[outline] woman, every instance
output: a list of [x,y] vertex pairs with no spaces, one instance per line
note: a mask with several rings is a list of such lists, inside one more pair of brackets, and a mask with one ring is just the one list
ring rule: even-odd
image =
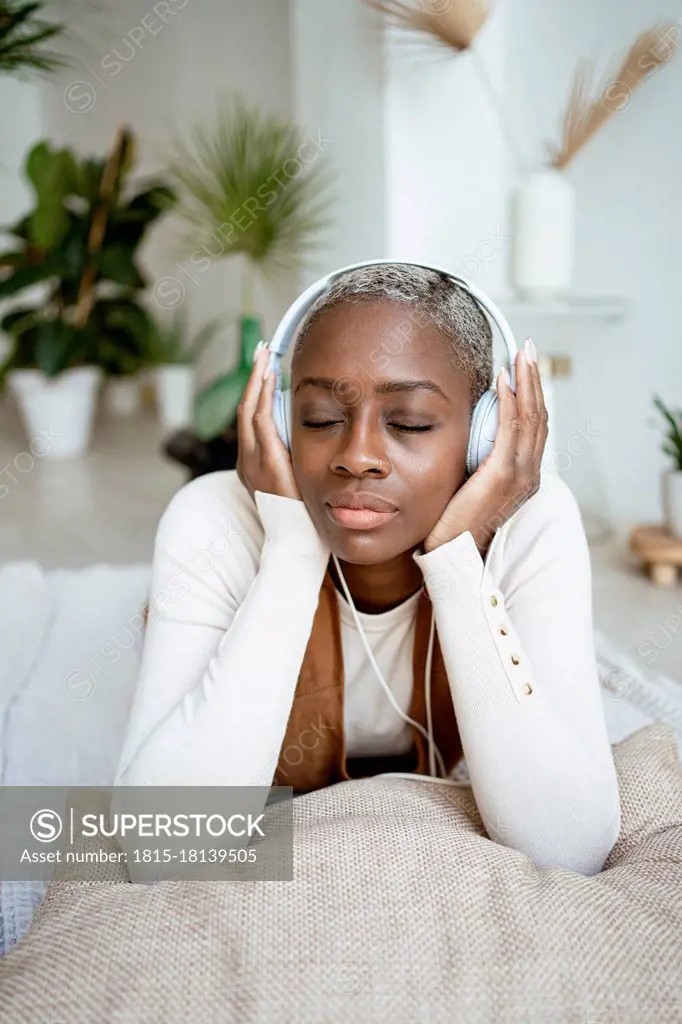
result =
[[[564,482],[540,466],[547,435],[547,416],[534,346],[529,339],[515,361],[516,396],[505,369],[497,378],[500,421],[492,453],[467,480],[465,464],[471,411],[492,377],[492,335],[487,319],[471,296],[435,271],[396,264],[352,270],[318,299],[299,329],[291,362],[293,405],[291,454],[281,442],[271,418],[274,375],[263,379],[266,351],[259,351],[239,409],[240,451],[238,469],[201,476],[177,492],[160,520],[155,543],[148,627],[137,688],[116,778],[116,785],[293,785],[296,792],[395,767],[426,773],[426,725],[434,725],[439,761],[429,749],[428,775],[449,773],[462,757],[489,837],[528,854],[539,867],[560,866],[588,874],[600,871],[620,831],[619,790],[604,718],[593,640],[589,554],[577,504]],[[431,610],[438,630],[433,659],[424,653]],[[381,688],[377,668],[391,690]]]

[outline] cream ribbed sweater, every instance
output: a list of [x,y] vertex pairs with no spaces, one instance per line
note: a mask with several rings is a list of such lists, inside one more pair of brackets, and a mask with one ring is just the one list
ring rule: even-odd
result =
[[[593,639],[590,561],[576,500],[562,479],[544,469],[540,489],[498,530],[483,562],[469,531],[425,555],[414,555],[431,598],[471,785],[490,838],[528,854],[538,866],[562,866],[588,875],[599,872],[620,830],[619,790],[606,729]],[[269,785],[274,773],[330,552],[321,540],[302,501],[256,491],[255,504],[233,470],[207,474],[184,486],[171,500],[159,523],[154,549],[149,618],[138,682],[116,776],[116,785]],[[339,594],[345,669],[345,721],[348,755],[404,752],[411,735],[380,688],[343,595]],[[400,707],[408,709],[417,593],[401,605],[381,615],[360,615],[375,657]]]

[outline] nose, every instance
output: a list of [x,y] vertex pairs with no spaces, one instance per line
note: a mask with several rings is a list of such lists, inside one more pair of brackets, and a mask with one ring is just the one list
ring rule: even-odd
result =
[[361,477],[368,475],[374,478],[384,478],[390,470],[390,463],[382,445],[368,425],[357,420],[350,424],[343,435],[343,439],[330,464],[332,472],[342,475]]

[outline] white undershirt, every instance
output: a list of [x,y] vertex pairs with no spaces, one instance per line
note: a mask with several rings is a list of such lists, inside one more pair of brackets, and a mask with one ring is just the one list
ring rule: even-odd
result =
[[[349,756],[389,755],[407,753],[413,742],[411,727],[401,718],[388,698],[369,659],[345,595],[337,591],[345,674],[344,687],[344,720],[347,752]],[[377,664],[398,705],[405,714],[409,711],[413,684],[413,649],[416,624],[416,612],[421,589],[405,601],[386,612],[372,614],[356,611]]]
[[[560,866],[591,875],[601,869],[621,826],[618,784],[606,729],[593,636],[589,553],[577,504],[563,479],[544,469],[539,490],[499,528],[483,562],[469,530],[425,555],[414,554],[432,604],[467,768],[478,808],[490,838],[526,853],[539,866]],[[255,503],[232,470],[201,476],[180,489],[163,514],[155,538],[148,622],[138,681],[116,776],[116,785],[271,785],[330,555],[302,501],[256,491]],[[344,711],[349,754],[401,753],[409,744],[409,728],[400,721],[374,674],[344,596],[338,594],[346,674]],[[418,593],[400,606],[378,616],[361,614],[373,652],[402,709],[408,709],[411,690],[414,623]]]

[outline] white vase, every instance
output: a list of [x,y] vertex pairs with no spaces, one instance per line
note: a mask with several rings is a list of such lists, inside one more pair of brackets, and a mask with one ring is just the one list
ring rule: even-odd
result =
[[166,429],[175,429],[191,425],[193,417],[194,387],[195,378],[193,365],[173,365],[157,366],[154,377],[157,404],[161,422]]
[[546,168],[531,174],[514,196],[513,225],[512,286],[525,298],[532,301],[561,296],[571,288],[574,260],[575,224],[575,190],[562,172],[551,168]]
[[661,478],[662,488],[661,493],[664,519],[666,527],[676,536],[682,539],[682,470],[668,470],[663,473]]
[[139,412],[141,404],[141,379],[136,375],[113,377],[108,378],[104,391],[104,406],[107,413],[116,416],[125,417],[134,415]]
[[96,366],[82,366],[65,370],[53,378],[47,377],[41,369],[19,369],[8,372],[7,383],[15,398],[28,438],[31,455],[52,459],[66,459],[82,455],[90,443],[97,391],[102,378],[102,370]]

